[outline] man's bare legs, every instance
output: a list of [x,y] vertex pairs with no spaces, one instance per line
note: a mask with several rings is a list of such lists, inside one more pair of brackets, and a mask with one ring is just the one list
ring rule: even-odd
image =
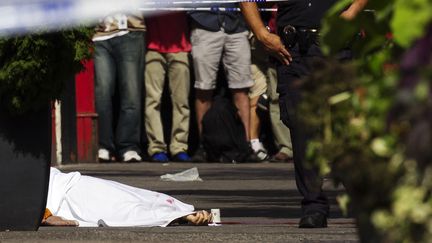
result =
[[258,100],[260,96],[255,96],[257,97],[250,98],[250,141],[251,147],[259,160],[262,161],[266,160],[268,157],[267,151],[264,147],[262,143],[260,142],[259,138],[261,126],[261,121],[256,111],[257,107]]
[[261,122],[259,117],[256,112],[257,105],[259,97],[259,96],[251,98],[250,99],[250,138],[251,140],[255,139],[259,139],[260,127]]
[[202,120],[205,114],[209,109],[211,106],[212,102],[213,90],[205,90],[195,89],[195,105],[198,128],[200,138],[201,138],[202,130]]
[[195,153],[192,157],[192,161],[197,162],[203,162],[207,160],[207,157],[205,152],[202,146],[201,140],[202,138],[202,121],[204,116],[211,106],[212,102],[213,90],[207,90],[195,89],[195,107],[198,130],[200,142],[198,150]]
[[[248,95],[248,89],[231,89],[233,96],[234,103],[238,111],[240,117],[245,129],[246,139],[248,142],[250,139],[249,133],[250,127],[250,103]],[[197,121],[198,125],[198,130],[201,137],[202,131],[202,120],[205,114],[211,106],[212,102],[213,90],[204,90],[196,89],[196,96],[195,105]]]
[[250,102],[248,94],[249,89],[247,88],[245,89],[231,89],[233,96],[234,103],[238,110],[239,115],[244,126],[245,130],[246,137],[246,141],[250,141],[250,132],[249,134],[250,128]]
[[[231,89],[235,106],[238,110],[238,113],[242,122],[244,126],[246,135],[245,139],[249,142],[250,118],[250,104],[248,94],[248,88],[244,89]],[[212,104],[213,94],[213,90],[204,90],[196,89],[195,96],[196,96],[195,103],[196,114],[200,139],[202,134],[202,121],[205,114],[210,108]],[[203,149],[199,148],[195,155],[193,156],[192,161],[204,161],[206,158]]]

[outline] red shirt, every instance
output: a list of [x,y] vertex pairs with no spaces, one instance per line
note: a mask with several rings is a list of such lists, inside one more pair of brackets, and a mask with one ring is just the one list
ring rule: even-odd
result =
[[153,16],[153,17],[146,18],[147,36],[147,48],[161,53],[168,53],[187,52],[191,51],[191,44],[189,40],[189,31],[186,14],[183,12],[173,12],[165,14]]

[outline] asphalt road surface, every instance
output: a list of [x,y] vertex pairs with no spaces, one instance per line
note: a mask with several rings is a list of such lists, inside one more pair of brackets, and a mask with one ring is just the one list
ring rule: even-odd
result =
[[[88,228],[54,227],[42,227],[36,232],[0,232],[0,242],[197,242],[333,242],[358,242],[354,220],[343,215],[334,198],[344,192],[342,187],[336,188],[330,180],[326,180],[324,188],[331,202],[331,212],[328,228],[320,229],[298,229],[297,224],[301,214],[300,203],[301,197],[297,191],[294,179],[293,165],[286,163],[251,163],[231,164],[209,163],[110,163],[108,164],[80,164],[58,166],[63,171],[79,171],[83,174],[113,180],[134,186],[166,193],[194,206],[198,209],[207,209],[218,208],[221,212],[222,226],[177,226],[162,228],[142,228],[132,227],[122,228],[112,227]],[[174,174],[194,167],[197,167],[201,181],[181,182],[161,181],[160,176],[168,173]]]

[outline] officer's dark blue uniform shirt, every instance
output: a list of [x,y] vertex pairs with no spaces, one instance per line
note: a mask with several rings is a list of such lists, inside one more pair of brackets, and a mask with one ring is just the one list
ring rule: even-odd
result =
[[[189,14],[197,26],[206,30],[211,31],[219,31],[222,27],[226,33],[238,33],[247,30],[246,24],[241,13],[237,11],[190,11]],[[237,4],[225,4],[218,7],[231,8],[238,8]],[[218,6],[213,6],[217,8]]]
[[282,27],[287,25],[291,25],[296,27],[311,28],[319,28],[321,20],[327,11],[337,0],[289,0],[285,2],[280,2],[278,5],[278,14],[277,23],[278,27]]

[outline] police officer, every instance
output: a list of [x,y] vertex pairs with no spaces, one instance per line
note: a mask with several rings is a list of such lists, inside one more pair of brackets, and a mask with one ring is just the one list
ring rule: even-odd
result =
[[[308,168],[304,165],[307,136],[306,131],[297,120],[295,109],[300,101],[300,90],[293,83],[311,72],[310,65],[312,60],[323,56],[317,41],[321,19],[329,8],[334,4],[337,0],[291,0],[278,3],[278,16],[277,21],[278,35],[269,33],[262,22],[255,2],[245,2],[241,3],[242,12],[251,29],[259,40],[275,55],[280,59],[281,63],[278,67],[278,90],[280,97],[280,104],[281,120],[290,128],[293,147],[293,155],[295,167],[295,176],[298,189],[303,196],[302,205],[302,211],[303,215],[299,223],[300,228],[317,228],[326,227],[329,210],[328,199],[322,191],[322,181],[317,170]],[[342,13],[341,17],[347,20],[353,19],[363,8],[368,0],[354,0],[350,7]]]

